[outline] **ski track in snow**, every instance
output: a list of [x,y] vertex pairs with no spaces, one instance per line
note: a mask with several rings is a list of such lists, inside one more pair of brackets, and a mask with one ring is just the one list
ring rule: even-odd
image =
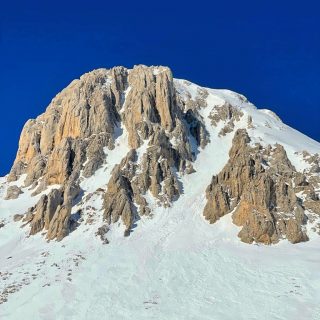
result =
[[[200,110],[210,132],[210,144],[198,153],[194,166],[196,172],[190,175],[179,177],[183,185],[184,192],[169,210],[158,206],[150,195],[146,195],[154,214],[152,218],[141,217],[129,238],[122,237],[124,228],[121,223],[113,225],[107,236],[111,243],[104,246],[94,234],[102,223],[102,194],[92,192],[101,187],[105,187],[115,164],[119,163],[128,150],[125,131],[116,139],[116,148],[111,151],[107,150],[106,164],[90,178],[82,180],[81,187],[85,190],[85,194],[94,193],[85,206],[96,208],[93,224],[82,223],[76,230],[60,242],[47,243],[41,234],[27,238],[28,227],[20,228],[22,222],[12,223],[13,214],[24,212],[38,201],[41,195],[31,197],[32,190],[25,190],[18,200],[3,201],[8,184],[3,177],[0,182],[0,218],[7,224],[0,231],[0,293],[11,284],[15,292],[7,294],[7,301],[0,305],[0,319],[145,319],[182,320],[201,319],[235,319],[320,320],[319,237],[311,237],[309,242],[292,245],[285,240],[274,246],[248,245],[240,242],[237,236],[239,228],[233,225],[230,213],[211,226],[203,217],[202,213],[205,203],[205,190],[213,175],[218,173],[227,161],[234,133],[218,138],[222,123],[216,128],[211,127],[208,116],[213,107],[226,100],[241,107],[244,113],[252,116],[255,128],[248,130],[254,142],[283,144],[291,161],[300,171],[307,167],[295,153],[305,149],[312,153],[320,151],[318,143],[282,123],[271,112],[257,109],[251,104],[240,99],[238,95],[229,91],[209,89],[208,107]],[[195,98],[198,87],[193,84],[186,85],[182,80],[175,80],[178,90],[189,92]],[[247,127],[247,119],[245,115],[237,124],[235,129]],[[145,143],[137,153],[142,154],[146,147]],[[90,210],[85,212],[86,217],[90,217]],[[74,207],[73,214],[80,208]]]

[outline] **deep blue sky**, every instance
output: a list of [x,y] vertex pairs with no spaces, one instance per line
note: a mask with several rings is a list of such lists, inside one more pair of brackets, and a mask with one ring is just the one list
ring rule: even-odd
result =
[[316,1],[263,1],[194,1],[190,4],[186,1],[95,1],[2,1],[0,12],[0,93],[1,109],[0,142],[0,175],[8,172],[16,153],[19,135],[25,121],[43,112],[53,97],[73,79],[94,68],[121,65],[130,67],[135,64],[166,65],[171,67],[175,77],[186,79],[208,87],[232,89],[245,95],[259,107],[272,109],[288,124],[319,141],[320,135],[320,9]]

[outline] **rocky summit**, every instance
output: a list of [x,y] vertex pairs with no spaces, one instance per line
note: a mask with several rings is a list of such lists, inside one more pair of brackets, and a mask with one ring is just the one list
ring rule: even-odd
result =
[[[102,260],[105,253],[115,251],[126,260],[138,247],[146,254],[156,255],[160,252],[167,252],[151,262],[151,268],[160,268],[159,277],[167,277],[159,266],[177,246],[196,253],[202,245],[204,252],[214,243],[227,242],[245,249],[254,244],[266,245],[314,242],[320,237],[320,144],[287,126],[271,111],[257,108],[243,96],[232,91],[204,88],[185,80],[174,79],[168,66],[150,67],[139,65],[131,69],[120,67],[94,70],[73,81],[51,101],[45,112],[35,119],[29,120],[23,128],[15,161],[8,175],[1,178],[0,193],[0,253],[6,260],[1,269],[2,285],[0,296],[0,304],[9,305],[16,295],[38,278],[49,286],[60,279],[57,272],[50,276],[44,268],[51,263],[51,268],[64,269],[71,286],[73,271],[97,249]],[[141,301],[141,305],[154,307],[161,303],[159,295],[150,293],[152,298]],[[23,266],[27,259],[33,267],[37,265],[36,271],[25,270]],[[138,257],[142,269],[149,263],[141,253]],[[49,256],[58,249],[59,263]],[[127,265],[119,257],[119,269]],[[54,305],[47,310],[54,309],[58,316],[60,311]],[[102,262],[108,268],[108,259]]]
[[[183,191],[182,176],[195,174],[194,164],[197,160],[197,155],[205,150],[213,135],[210,131],[218,129],[218,137],[233,136],[229,159],[224,168],[216,175],[209,167],[214,167],[215,157],[210,158],[213,164],[206,169],[207,175],[213,178],[206,191],[207,203],[203,211],[204,217],[212,224],[226,214],[232,214],[234,223],[242,227],[239,236],[242,241],[270,244],[285,238],[294,243],[308,240],[306,225],[309,220],[313,221],[320,213],[320,201],[316,190],[320,187],[319,162],[318,154],[309,165],[317,169],[299,171],[291,162],[283,145],[276,140],[271,144],[263,139],[252,112],[265,116],[264,127],[274,131],[272,124],[283,125],[275,115],[257,111],[243,96],[222,91],[217,94],[208,89],[197,87],[185,81],[174,80],[170,69],[165,67],[148,67],[139,65],[130,70],[123,67],[95,70],[74,81],[53,99],[45,112],[36,119],[27,122],[22,132],[16,159],[7,179],[9,185],[5,199],[17,199],[24,189],[32,190],[31,197],[44,193],[36,204],[25,211],[31,235],[44,231],[47,238],[60,240],[72,231],[72,225],[81,223],[82,213],[86,205],[86,189],[81,187],[81,182],[95,175],[98,170],[108,164],[108,154],[120,148],[127,148],[122,157],[110,170],[110,176],[105,174],[104,184],[99,186],[103,200],[102,212],[105,223],[109,225],[121,221],[125,228],[124,234],[128,236],[134,224],[141,216],[153,214],[147,199],[151,197],[159,206],[172,207]],[[115,143],[120,136],[125,136],[120,146]],[[72,214],[76,210],[78,221]],[[222,100],[210,103],[213,98]],[[14,183],[20,179],[19,186]],[[303,153],[308,150],[297,150]]]

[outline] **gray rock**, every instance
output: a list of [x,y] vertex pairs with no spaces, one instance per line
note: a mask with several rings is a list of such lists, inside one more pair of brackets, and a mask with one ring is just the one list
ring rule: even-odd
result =
[[5,200],[16,199],[18,198],[20,194],[23,194],[23,191],[18,186],[14,185],[13,186],[9,186],[7,190],[7,194],[6,195]]
[[22,214],[15,214],[13,217],[14,222],[18,222],[18,221],[22,220],[23,216]]

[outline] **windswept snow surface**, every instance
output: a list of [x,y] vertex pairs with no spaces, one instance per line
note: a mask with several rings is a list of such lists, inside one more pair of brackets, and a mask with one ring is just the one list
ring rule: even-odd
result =
[[[12,216],[16,213],[23,213],[25,208],[35,203],[39,197],[31,197],[28,190],[16,200],[3,201],[7,183],[4,177],[1,181],[0,219],[6,223],[0,231],[0,293],[10,285],[18,286],[16,292],[9,294],[6,302],[0,305],[0,319],[91,319],[115,319],[212,320],[257,319],[320,320],[320,291],[319,268],[320,264],[319,237],[311,237],[309,242],[292,245],[285,240],[274,246],[248,245],[240,242],[237,237],[239,229],[231,223],[231,215],[226,216],[213,225],[204,220],[202,213],[205,203],[205,190],[213,174],[217,174],[227,162],[233,134],[217,137],[223,123],[216,128],[211,126],[208,117],[213,107],[227,101],[242,108],[243,112],[253,118],[254,128],[248,131],[256,143],[280,143],[284,145],[292,162],[301,171],[307,166],[295,153],[307,150],[311,153],[320,152],[320,144],[285,125],[270,112],[257,109],[241,96],[229,91],[208,89],[207,107],[201,110],[210,132],[210,143],[198,153],[194,166],[196,173],[180,177],[184,193],[170,208],[159,207],[151,196],[146,195],[153,213],[151,218],[143,217],[139,220],[130,237],[123,237],[123,226],[117,223],[106,236],[111,242],[104,246],[94,232],[102,225],[102,193],[94,192],[85,206],[97,208],[93,217],[88,209],[84,214],[94,218],[94,224],[83,223],[61,242],[46,242],[41,234],[27,238],[28,227],[20,228],[22,222],[12,223]],[[98,188],[106,186],[112,168],[127,152],[126,131],[118,137],[115,150],[107,151],[106,164],[92,177],[83,181],[81,185],[87,196]],[[198,87],[182,80],[175,80],[179,93],[188,92],[196,97]],[[235,129],[247,126],[247,118],[243,117],[236,125]],[[146,147],[146,142],[137,153],[142,154]]]

